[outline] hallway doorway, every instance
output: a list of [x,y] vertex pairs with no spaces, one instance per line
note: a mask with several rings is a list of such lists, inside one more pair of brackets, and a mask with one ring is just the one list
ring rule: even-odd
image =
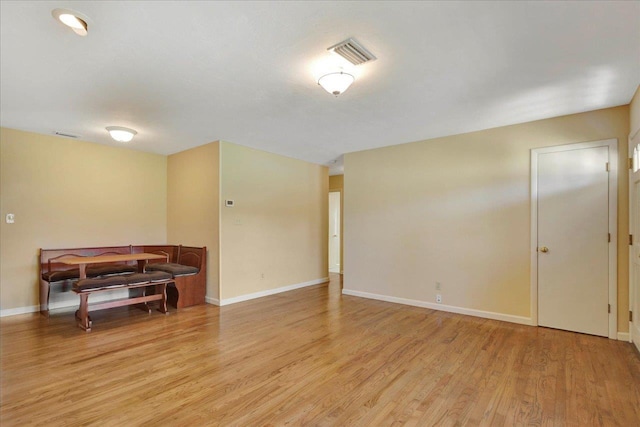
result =
[[341,208],[341,193],[339,192],[329,192],[329,255],[329,272],[334,273],[341,273],[341,220],[340,216]]

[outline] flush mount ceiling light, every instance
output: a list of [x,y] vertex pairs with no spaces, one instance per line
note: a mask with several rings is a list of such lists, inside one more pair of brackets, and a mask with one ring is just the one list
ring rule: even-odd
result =
[[119,142],[130,142],[137,133],[135,130],[129,128],[117,126],[110,126],[105,128],[109,133],[112,138],[113,139]]
[[324,88],[327,92],[336,96],[336,97],[346,91],[349,87],[355,80],[354,76],[348,73],[342,71],[322,75],[319,79],[317,83]]
[[52,11],[52,15],[53,17],[72,29],[75,33],[81,36],[86,36],[88,32],[87,19],[81,14],[77,12],[71,10],[58,8]]

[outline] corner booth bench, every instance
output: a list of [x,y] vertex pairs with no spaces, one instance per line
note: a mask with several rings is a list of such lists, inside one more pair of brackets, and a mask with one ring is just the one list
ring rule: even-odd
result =
[[[194,247],[178,245],[130,245],[125,246],[61,249],[40,249],[40,312],[47,316],[49,312],[49,300],[51,284],[61,283],[63,287],[72,286],[74,291],[80,296],[80,307],[76,315],[80,326],[87,330],[91,330],[91,322],[89,316],[88,296],[92,293],[122,288],[131,289],[141,288],[143,294],[123,300],[108,301],[91,305],[92,310],[135,304],[140,304],[148,310],[147,302],[160,301],[160,312],[166,312],[166,302],[177,308],[181,308],[205,303],[206,283],[206,247]],[[148,295],[146,289],[155,288],[153,293]]]

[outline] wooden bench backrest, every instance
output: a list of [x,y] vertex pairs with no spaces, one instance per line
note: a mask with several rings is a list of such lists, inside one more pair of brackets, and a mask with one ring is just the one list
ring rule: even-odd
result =
[[142,245],[140,246],[133,246],[133,253],[149,253],[162,255],[167,257],[167,260],[157,259],[159,260],[149,260],[148,263],[162,263],[166,262],[175,263],[178,257],[178,245]]
[[59,261],[60,259],[65,257],[80,256],[94,256],[120,254],[128,254],[132,253],[132,245],[127,246],[100,247],[94,248],[80,248],[58,249],[40,249],[40,274],[47,272],[59,270],[66,270],[74,267],[60,262]]
[[197,267],[201,272],[205,270],[206,266],[206,247],[196,247],[184,246],[180,245],[178,248],[177,264],[185,265],[193,267]]
[[[140,245],[134,246],[131,245],[127,246],[123,246],[84,248],[54,249],[40,249],[40,262],[41,274],[46,272],[74,268],[58,261],[62,258],[74,256],[95,256],[112,254],[153,253],[168,256],[169,262],[196,267],[202,271],[206,266],[206,247],[195,247],[176,245]],[[151,260],[148,262],[167,262],[161,259],[159,260]],[[127,263],[134,265],[135,261]]]

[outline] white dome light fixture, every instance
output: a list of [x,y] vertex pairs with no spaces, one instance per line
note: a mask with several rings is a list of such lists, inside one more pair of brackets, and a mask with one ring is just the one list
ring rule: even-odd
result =
[[342,71],[322,75],[319,79],[317,83],[325,89],[328,93],[332,94],[337,97],[339,95],[345,92],[355,80],[354,76],[348,73]]
[[75,33],[81,36],[86,36],[88,33],[87,18],[77,12],[66,9],[58,9],[60,8],[52,10],[52,15],[53,17],[72,29]]
[[117,126],[110,126],[105,128],[109,133],[112,139],[119,142],[130,142],[137,133],[137,131],[129,128]]

